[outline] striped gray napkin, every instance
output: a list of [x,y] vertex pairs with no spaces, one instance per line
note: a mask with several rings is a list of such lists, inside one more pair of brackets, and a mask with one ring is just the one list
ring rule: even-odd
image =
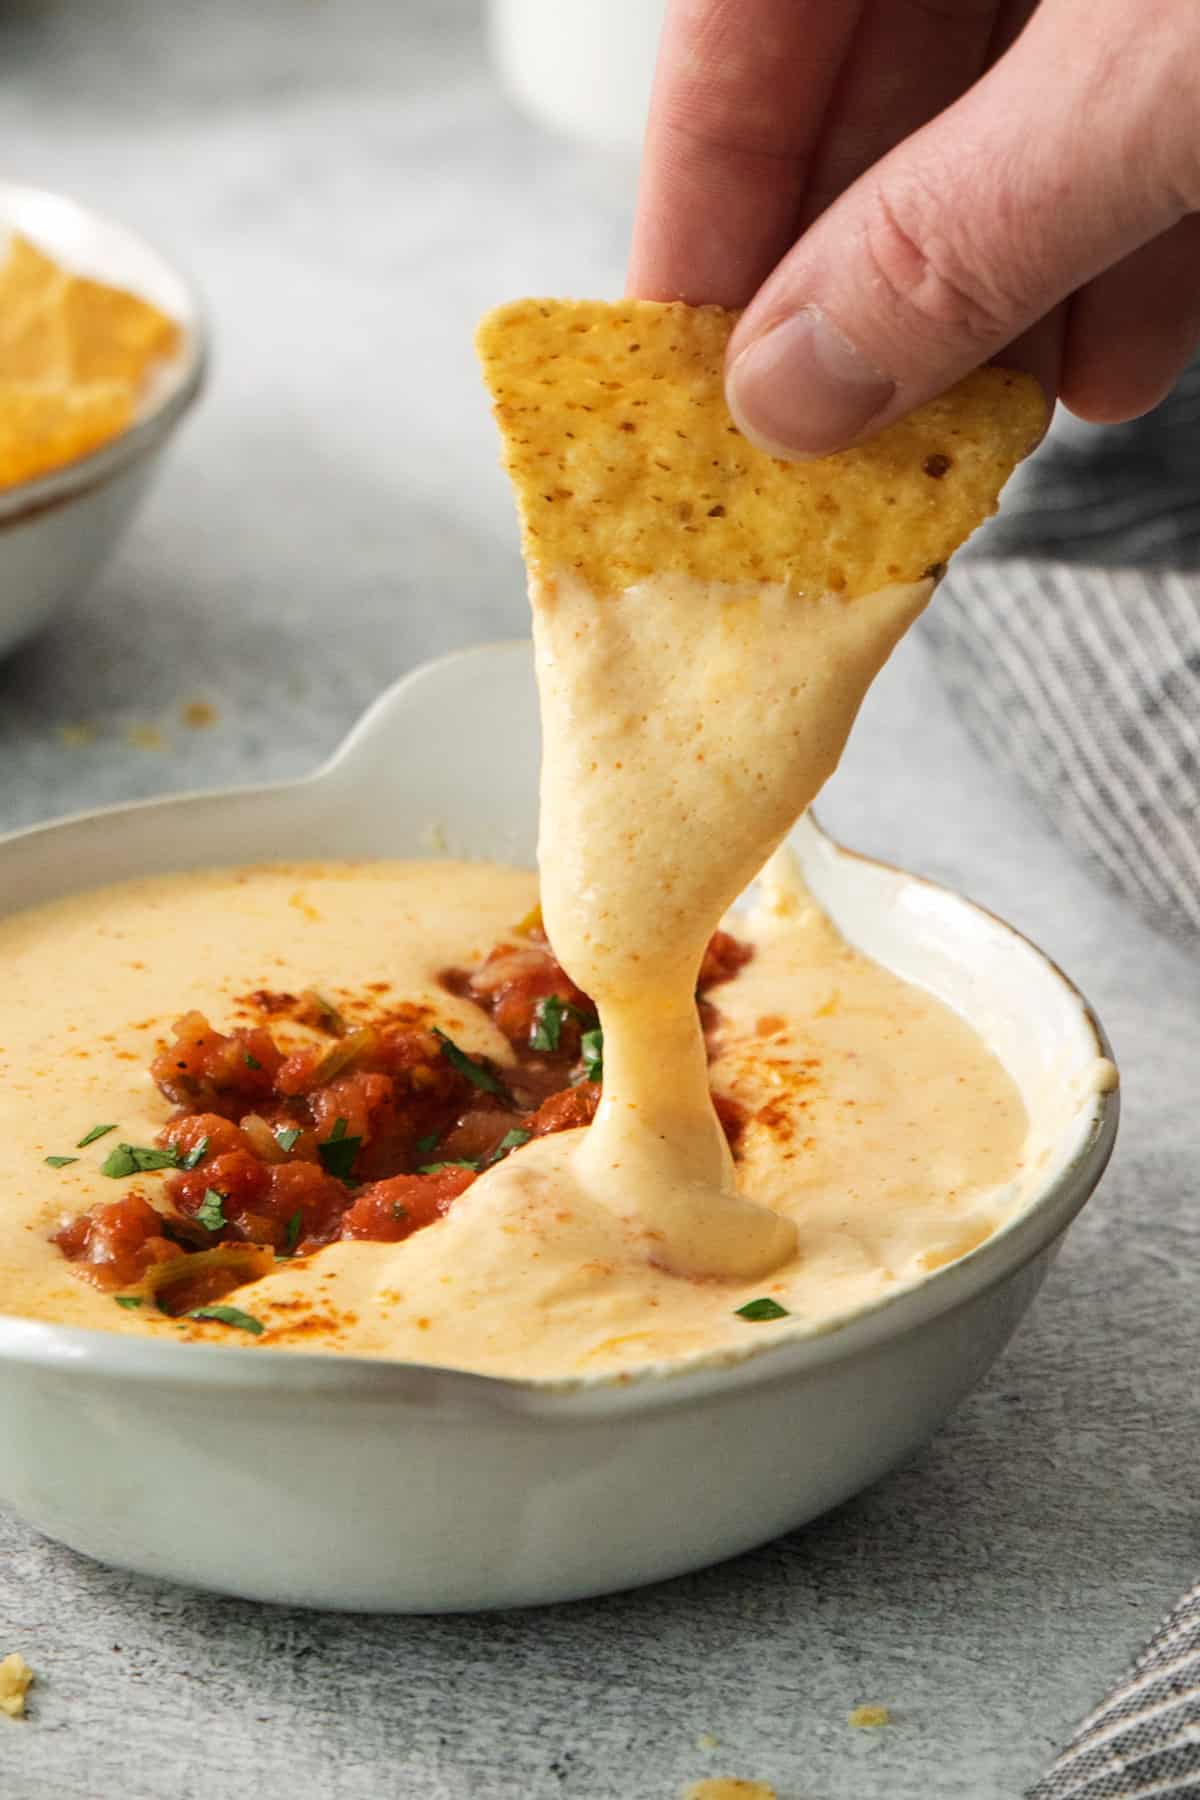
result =
[[1117,1688],[1082,1724],[1047,1774],[1029,1790],[1027,1800],[1151,1800],[1151,1796],[1172,1796],[1174,1800],[1196,1800],[1200,1793],[1200,1590],[1198,1586],[1181,1600]]
[[925,632],[958,709],[993,760],[1016,769],[1066,834],[1100,873],[1162,928],[1178,936],[1200,934],[1200,575],[1016,558],[1006,560],[964,559],[928,616]]
[[[1098,430],[1064,420],[1010,485],[1003,515],[978,535],[923,624],[926,641],[965,722],[992,759],[1016,771],[1092,866],[1161,928],[1194,943],[1200,933],[1200,366],[1198,362],[1157,412],[1129,425]],[[1029,1791],[1027,1800],[1200,1800],[1200,1585],[1183,1597],[1115,1690],[1085,1719],[1051,1768]]]
[[1103,431],[1066,421],[1011,483],[1003,515],[979,534],[924,621],[924,636],[965,721],[992,759],[1017,771],[1090,864],[1161,928],[1192,940],[1200,930],[1200,363],[1162,407],[1141,421]]

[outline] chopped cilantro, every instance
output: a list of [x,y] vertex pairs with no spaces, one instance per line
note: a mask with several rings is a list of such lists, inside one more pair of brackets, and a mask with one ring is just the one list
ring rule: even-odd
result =
[[454,1068],[479,1089],[507,1099],[507,1091],[499,1078],[481,1064],[469,1056],[445,1033],[435,1026],[433,1032],[440,1042],[442,1053]]
[[77,1142],[76,1148],[86,1147],[101,1137],[111,1132],[118,1127],[114,1124],[96,1124]]
[[187,1316],[192,1319],[214,1321],[247,1331],[253,1335],[261,1335],[265,1329],[261,1321],[236,1307],[225,1305],[210,1305],[190,1311]]
[[599,1025],[583,1033],[581,1039],[581,1049],[586,1079],[595,1082],[601,1082],[603,1078],[603,1031]]
[[293,1149],[301,1134],[301,1127],[289,1127],[275,1133],[276,1142],[285,1153]]
[[181,1167],[180,1158],[174,1149],[163,1150],[121,1143],[111,1151],[101,1166],[101,1173],[114,1179],[169,1168]]
[[532,1049],[545,1052],[556,1052],[559,1047],[563,1019],[567,1009],[560,997],[554,992],[540,1001],[536,1010],[534,1027],[529,1041]]
[[417,1174],[433,1174],[447,1169],[458,1168],[464,1168],[478,1171],[481,1166],[480,1161],[476,1159],[452,1159],[418,1166]]
[[125,1309],[135,1309],[140,1307],[143,1303],[142,1297],[137,1295],[118,1295],[113,1297],[117,1305]]
[[748,1302],[741,1307],[735,1310],[736,1315],[750,1322],[759,1322],[772,1321],[789,1315],[787,1309],[769,1297],[760,1297]]
[[203,1161],[208,1152],[211,1138],[205,1134],[192,1149],[179,1159],[179,1168],[186,1170],[193,1170]]
[[250,1052],[245,1052],[244,1057],[245,1065],[252,1070],[261,1071],[263,1067],[262,1063]]
[[44,1162],[48,1165],[54,1168],[61,1168],[69,1165],[79,1160],[79,1158],[72,1156],[65,1156],[49,1155],[44,1158]]
[[361,1136],[346,1136],[347,1122],[343,1116],[335,1120],[328,1139],[318,1143],[317,1149],[322,1165],[328,1174],[344,1181],[350,1181],[354,1161],[362,1143]]
[[435,1148],[441,1134],[436,1131],[417,1139],[415,1143],[415,1148],[418,1153],[426,1154]]
[[559,1050],[563,1020],[568,1016],[575,1018],[582,1027],[589,1027],[595,1020],[595,1012],[585,1012],[570,1002],[563,1001],[558,994],[552,993],[539,1002],[530,1039],[531,1048],[541,1051],[555,1052]]
[[216,1232],[225,1228],[227,1224],[224,1207],[226,1197],[213,1188],[207,1188],[204,1194],[202,1204],[195,1214],[196,1221],[210,1231]]
[[507,1132],[487,1159],[488,1166],[502,1159],[510,1151],[529,1142],[533,1134],[526,1128],[513,1128]]
[[290,1255],[294,1252],[302,1232],[303,1224],[303,1216],[302,1211],[298,1209],[288,1220],[286,1226],[285,1248],[286,1254]]

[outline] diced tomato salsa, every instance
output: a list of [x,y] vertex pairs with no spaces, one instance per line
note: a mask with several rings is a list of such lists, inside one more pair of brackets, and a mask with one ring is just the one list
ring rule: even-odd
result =
[[[228,1247],[228,1257],[205,1258],[202,1286],[206,1302],[249,1279],[243,1246],[266,1247],[278,1257],[307,1254],[340,1238],[398,1242],[444,1215],[480,1173],[532,1138],[590,1123],[600,1099],[601,1050],[595,1007],[560,967],[538,924],[495,948],[477,969],[446,971],[443,986],[484,1009],[512,1047],[514,1061],[502,1065],[468,1055],[410,1006],[349,1026],[334,1006],[314,995],[291,996],[260,989],[247,998],[260,1018],[305,1024],[316,1038],[289,1052],[264,1022],[222,1033],[197,1011],[185,1014],[151,1065],[151,1077],[176,1110],[157,1140],[173,1162],[160,1176],[158,1205],[137,1190],[94,1206],[60,1228],[53,1240],[84,1276],[109,1290],[157,1282],[154,1266]],[[752,952],[727,934],[718,931],[706,952],[696,995],[709,1022],[704,991],[735,974]],[[718,1115],[732,1143],[741,1125],[735,1104],[722,1098]],[[182,1282],[194,1304],[196,1280]]]

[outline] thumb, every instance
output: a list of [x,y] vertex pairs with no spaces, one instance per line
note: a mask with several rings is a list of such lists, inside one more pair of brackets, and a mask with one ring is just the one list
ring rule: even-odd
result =
[[876,164],[817,219],[767,281],[743,315],[729,346],[726,386],[732,416],[751,440],[781,456],[825,455],[880,430],[1002,350],[1071,292],[1176,222],[1187,208],[1185,170],[1197,161],[1185,112],[1187,87],[1172,75],[1171,59],[1200,46],[1200,31],[1175,7],[1178,31],[1131,32],[1128,6],[1087,0],[1049,0],[1006,56],[959,101]]

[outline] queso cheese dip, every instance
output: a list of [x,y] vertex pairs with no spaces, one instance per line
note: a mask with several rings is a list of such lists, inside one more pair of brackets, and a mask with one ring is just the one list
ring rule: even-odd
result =
[[986,511],[1044,409],[1036,391],[993,369],[864,450],[803,471],[773,463],[739,438],[720,399],[720,357],[731,319],[713,309],[526,303],[485,321],[481,342],[523,514],[543,730],[539,875],[459,863],[273,868],[152,879],[46,906],[0,925],[0,1220],[7,1218],[0,1309],[131,1332],[227,1339],[235,1331],[271,1348],[352,1351],[514,1376],[570,1378],[742,1353],[770,1334],[822,1328],[967,1253],[1021,1203],[1028,1121],[1010,1078],[961,1019],[852,951],[776,862],[752,912],[721,921],[834,770],[869,683],[931,595],[940,562]]
[[[487,865],[374,863],[217,871],[136,881],[21,913],[0,925],[6,984],[0,1054],[0,1311],[133,1334],[400,1357],[512,1376],[571,1377],[754,1347],[765,1334],[818,1327],[912,1283],[977,1244],[1017,1205],[1026,1117],[1010,1079],[970,1029],[945,1006],[852,951],[792,881],[766,886],[754,911],[729,921],[751,959],[710,990],[711,1085],[742,1121],[733,1163],[737,1191],[796,1230],[796,1249],[768,1277],[686,1278],[664,1267],[644,1226],[579,1191],[556,1196],[551,1172],[588,1140],[580,1129],[530,1140],[464,1189],[444,1217],[396,1243],[339,1239],[226,1296],[266,1329],[257,1338],[223,1324],[116,1304],[139,1288],[93,1286],[49,1239],[65,1217],[136,1189],[163,1205],[163,1183],[188,1178],[169,1170],[115,1179],[100,1173],[116,1142],[153,1146],[175,1110],[145,1072],[179,1013],[194,1010],[247,1031],[265,1024],[285,1045],[345,1043],[270,1008],[278,996],[313,988],[344,1013],[349,1028],[406,1000],[437,1021],[463,1051],[503,1073],[514,1066],[514,1050],[483,1003],[446,992],[442,971],[477,965],[537,903],[534,875]],[[745,1320],[736,1309],[766,1296],[787,1311],[779,1320]],[[96,1123],[118,1128],[82,1150],[76,1144]],[[59,1153],[79,1160],[53,1171],[42,1158]]]

